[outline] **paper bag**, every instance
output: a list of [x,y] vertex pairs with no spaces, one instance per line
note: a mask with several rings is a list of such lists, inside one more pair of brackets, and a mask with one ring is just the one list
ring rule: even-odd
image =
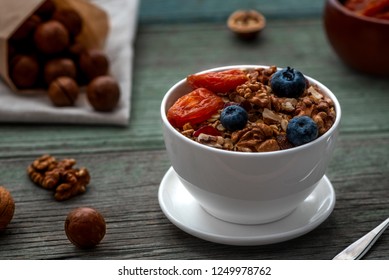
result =
[[18,92],[30,92],[39,91],[36,88],[19,90],[14,84],[9,73],[9,62],[12,55],[12,50],[9,46],[8,42],[18,28],[42,6],[47,4],[47,1],[51,1],[57,9],[71,8],[77,11],[83,20],[82,31],[73,39],[87,49],[100,49],[104,48],[105,41],[107,37],[109,29],[109,21],[107,13],[91,3],[84,0],[0,0],[0,75],[13,91]]

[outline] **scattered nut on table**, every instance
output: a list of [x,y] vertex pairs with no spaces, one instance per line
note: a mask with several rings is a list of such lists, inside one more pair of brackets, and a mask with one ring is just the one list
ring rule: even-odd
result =
[[13,218],[15,208],[15,204],[13,198],[11,194],[5,187],[1,186],[0,187],[0,231],[4,230]]
[[69,240],[75,245],[80,248],[90,248],[94,247],[99,244],[104,237],[106,232],[106,225],[104,217],[96,210],[92,208],[88,207],[81,207],[73,210],[69,213],[65,221],[65,232]]
[[69,159],[58,160],[54,157],[50,155],[43,155],[32,162],[27,168],[27,173],[31,181],[45,189],[54,190],[54,198],[58,201],[62,201],[67,200],[73,197],[86,192],[86,188],[90,181],[90,176],[89,171],[85,168],[73,168],[77,161],[71,158]]

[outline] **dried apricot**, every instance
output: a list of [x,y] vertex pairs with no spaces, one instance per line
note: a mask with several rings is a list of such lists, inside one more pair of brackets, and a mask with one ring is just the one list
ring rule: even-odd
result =
[[178,127],[182,128],[183,124],[189,123],[193,125],[200,123],[208,119],[220,109],[224,106],[224,102],[221,97],[218,96],[211,91],[205,88],[198,88],[193,91],[179,98],[167,112],[167,117],[169,121],[174,127]]
[[193,134],[194,137],[198,137],[201,133],[214,136],[221,136],[221,135],[220,131],[215,128],[215,127],[208,125],[204,126],[203,126],[196,130]]
[[361,12],[362,15],[368,16],[375,17],[381,13],[384,13],[388,11],[389,7],[389,0],[379,0],[377,1],[372,1],[368,2],[368,3]]
[[198,74],[194,74],[187,76],[187,82],[194,88],[199,88],[201,87],[206,88],[216,93],[227,93],[228,91],[235,90],[236,87],[242,84],[248,80],[247,76],[242,70],[236,69],[228,70],[218,72],[213,72]]
[[389,18],[389,0],[346,0],[344,4],[347,8],[360,14],[365,16],[374,17],[378,18],[385,19]]

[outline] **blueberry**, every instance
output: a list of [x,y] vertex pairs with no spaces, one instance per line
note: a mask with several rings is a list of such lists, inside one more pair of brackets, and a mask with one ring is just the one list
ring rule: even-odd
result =
[[248,120],[248,115],[245,109],[242,107],[238,105],[232,105],[225,107],[222,111],[220,116],[220,120],[223,126],[228,130],[232,131],[239,130],[244,128]]
[[272,75],[270,82],[270,87],[271,85],[272,90],[277,96],[281,97],[296,98],[300,96],[304,91],[306,87],[306,81],[304,75],[300,72],[288,66],[288,67],[278,71]]
[[294,146],[299,146],[307,143],[312,141],[318,137],[318,129],[317,125],[310,117],[306,116],[297,116],[290,120],[288,124],[286,132],[287,138]]

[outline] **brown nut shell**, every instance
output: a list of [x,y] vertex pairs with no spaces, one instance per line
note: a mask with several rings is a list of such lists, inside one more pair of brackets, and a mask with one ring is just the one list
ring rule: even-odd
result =
[[57,21],[53,20],[48,21],[43,23],[38,26],[35,31],[34,36],[34,41],[36,46],[42,53],[47,54],[54,54],[59,53],[65,50],[69,45],[70,40],[68,31],[63,25],[63,24]]
[[120,97],[120,90],[118,82],[114,78],[110,76],[100,76],[91,81],[87,87],[87,96],[88,100],[92,106],[95,110],[105,112],[112,111],[117,105],[119,101]]
[[75,102],[78,97],[79,93],[79,88],[77,84],[74,79],[69,77],[63,76],[54,80],[50,85],[48,90],[48,94],[50,99],[54,105],[59,107],[70,106],[74,105]]
[[14,214],[15,208],[15,204],[10,192],[4,187],[0,185],[0,231],[4,230],[10,222],[12,219]]
[[73,210],[69,213],[65,221],[65,225],[64,226],[67,237],[73,244],[80,248],[90,248],[94,247],[99,244],[104,237],[106,232],[106,224],[103,216],[96,210],[92,208],[88,207],[81,207]]
[[81,70],[88,80],[90,81],[99,76],[107,75],[109,68],[109,61],[106,55],[103,51],[95,49],[91,49],[81,53],[79,61],[79,65]]
[[61,22],[67,29],[70,35],[74,37],[78,35],[81,31],[83,26],[83,20],[79,13],[76,10],[72,9],[60,9],[62,10],[57,10],[53,15],[52,19]]
[[32,35],[38,25],[42,22],[41,18],[37,15],[31,15],[30,17],[25,20],[22,24],[12,35],[10,39],[13,40],[22,40],[26,39]]
[[35,86],[37,82],[39,75],[40,68],[37,60],[35,57],[26,55],[17,55],[10,61],[10,76],[16,87],[21,88],[31,88]]
[[55,3],[51,0],[47,0],[42,3],[42,4],[35,12],[35,14],[39,15],[42,19],[47,20],[52,17],[52,16],[56,9],[56,7]]
[[44,70],[44,78],[46,83],[49,84],[54,80],[59,77],[62,76],[66,76],[71,78],[76,79],[76,73],[77,75],[76,66],[72,59],[66,58],[56,58],[58,59],[53,59],[48,61],[45,65]]

